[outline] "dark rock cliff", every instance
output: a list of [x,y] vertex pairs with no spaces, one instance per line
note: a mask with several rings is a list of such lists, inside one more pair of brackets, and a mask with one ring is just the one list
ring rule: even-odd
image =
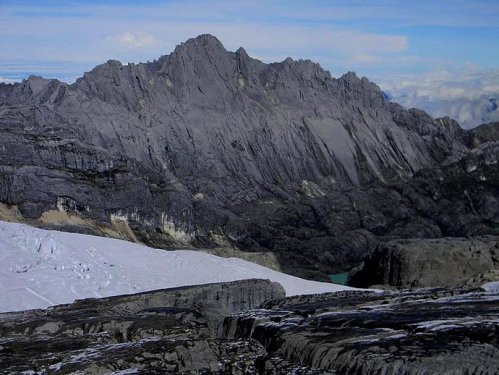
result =
[[[216,38],[205,34],[179,45],[171,54],[149,63],[124,65],[114,60],[98,66],[71,85],[34,76],[16,85],[0,84],[0,219],[24,221],[40,226],[126,238],[158,247],[236,247],[246,251],[274,251],[284,271],[324,280],[327,274],[351,269],[384,238],[433,237],[490,233],[494,230],[499,208],[489,203],[497,199],[497,174],[487,175],[488,181],[479,180],[478,172],[454,169],[447,180],[461,180],[471,172],[482,192],[463,201],[465,189],[453,189],[448,196],[445,180],[436,178],[433,170],[446,160],[460,160],[469,153],[470,136],[450,119],[434,120],[421,110],[407,110],[385,100],[378,86],[351,73],[336,79],[314,62],[288,59],[279,63],[265,64],[248,56],[243,48],[229,53]],[[434,190],[444,191],[436,198]],[[492,164],[482,165],[492,170]]]
[[284,290],[280,285],[266,280],[246,280],[242,281],[160,290],[137,294],[77,301],[72,304],[55,306],[46,310],[34,310],[17,313],[0,313],[0,374],[27,373],[54,373],[63,374],[74,373],[97,374],[119,372],[149,374],[237,374],[254,373],[254,361],[265,355],[265,351],[257,342],[218,340],[214,330],[222,321],[226,315],[257,307],[266,300],[285,297]]
[[490,123],[481,125],[469,131],[470,135],[470,146],[476,147],[483,143],[490,142],[495,142],[499,141],[499,123]]
[[293,297],[266,303],[260,309],[247,311],[224,319],[224,336],[232,339],[253,338],[264,346],[270,356],[283,357],[302,365],[323,370],[327,373],[366,375],[377,374],[483,374],[496,373],[499,365],[497,292],[485,292],[475,289],[448,288],[384,293],[349,292]]
[[[241,281],[153,291],[144,293],[78,301],[72,304],[56,306],[49,309],[0,314],[0,374],[35,373],[63,374],[76,373],[95,374],[114,373],[161,374],[291,374],[304,375],[327,374],[495,374],[499,365],[498,320],[499,315],[498,292],[459,288],[432,289],[378,293],[366,291],[352,291],[285,298],[281,285],[262,280]],[[212,328],[219,326],[217,335]]]
[[354,286],[365,287],[376,285],[388,285],[401,288],[421,288],[428,287],[461,285],[475,283],[482,284],[491,277],[495,279],[499,270],[499,237],[489,236],[469,238],[410,239],[400,240],[395,240],[380,244],[371,255],[365,259],[362,267],[351,274],[349,283]]

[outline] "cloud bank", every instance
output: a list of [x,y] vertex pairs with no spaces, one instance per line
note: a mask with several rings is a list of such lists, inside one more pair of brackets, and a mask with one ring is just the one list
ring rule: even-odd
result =
[[414,107],[424,109],[435,117],[448,116],[455,119],[465,128],[471,128],[484,123],[499,121],[499,69],[482,71],[471,68],[470,69],[453,73],[444,70],[403,79],[396,79],[380,82],[381,88],[390,96],[392,100],[408,108]]
[[17,80],[4,77],[0,76],[0,83],[13,83],[17,82]]

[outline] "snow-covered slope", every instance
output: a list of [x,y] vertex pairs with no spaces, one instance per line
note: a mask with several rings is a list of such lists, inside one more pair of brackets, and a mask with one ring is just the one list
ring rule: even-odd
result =
[[197,251],[182,250],[170,251],[154,249],[125,241],[86,235],[43,230],[20,224],[0,222],[0,311],[12,311],[36,308],[45,308],[51,305],[71,302],[77,299],[125,294],[164,288],[255,278],[269,279],[281,283],[289,295],[320,293],[350,289],[346,287],[329,283],[313,282],[288,275],[236,258],[223,258]]

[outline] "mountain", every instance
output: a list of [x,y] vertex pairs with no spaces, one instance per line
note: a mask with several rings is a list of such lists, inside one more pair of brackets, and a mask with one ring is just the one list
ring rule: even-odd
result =
[[[490,160],[497,160],[497,147],[488,141],[478,146],[471,143],[469,134],[450,118],[434,119],[421,110],[409,110],[387,100],[378,86],[352,72],[336,79],[311,60],[286,60],[268,65],[249,57],[243,48],[229,53],[215,37],[203,34],[178,46],[172,53],[149,63],[124,65],[114,60],[98,66],[71,85],[34,76],[18,84],[0,84],[0,218],[49,228],[118,237],[161,248],[198,247],[275,253],[282,270],[299,276],[325,280],[329,274],[348,271],[372,251],[378,242],[388,238],[461,236],[495,232],[499,221],[498,174]],[[468,172],[467,161],[477,164]]]
[[473,146],[478,146],[481,144],[489,142],[499,142],[499,122],[495,123],[490,123],[481,125],[475,128],[470,131],[471,141]]

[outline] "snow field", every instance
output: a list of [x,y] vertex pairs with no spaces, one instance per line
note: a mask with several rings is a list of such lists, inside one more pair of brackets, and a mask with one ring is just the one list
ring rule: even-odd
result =
[[21,224],[0,222],[0,312],[25,310],[72,302],[77,299],[127,294],[173,287],[231,281],[253,278],[269,279],[280,283],[285,289],[288,296],[303,294],[325,293],[353,289],[340,285],[310,281],[278,272],[256,264],[236,258],[224,258],[198,251],[186,250],[167,251],[155,249],[126,241],[80,234],[43,230]]

